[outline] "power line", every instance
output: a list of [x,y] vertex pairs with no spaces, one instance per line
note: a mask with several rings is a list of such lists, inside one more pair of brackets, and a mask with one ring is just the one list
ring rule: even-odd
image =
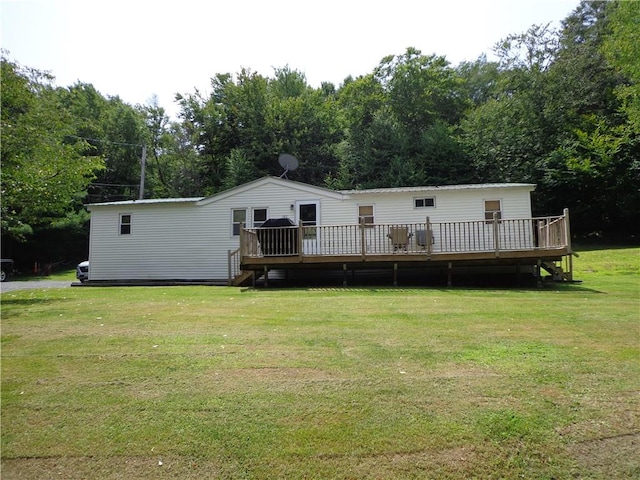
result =
[[116,145],[126,146],[143,147],[143,146],[144,145],[140,144],[121,142],[117,142],[105,140],[95,139],[80,136],[76,135],[68,135],[66,136],[84,140],[93,142],[109,144]]
[[139,187],[139,185],[137,184],[119,184],[99,183],[95,183],[93,182],[89,184],[90,186],[101,187]]

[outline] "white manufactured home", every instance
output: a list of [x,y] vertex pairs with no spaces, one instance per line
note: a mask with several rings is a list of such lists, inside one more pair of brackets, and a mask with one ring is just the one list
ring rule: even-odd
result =
[[194,281],[239,284],[263,275],[268,279],[270,271],[285,271],[291,269],[320,268],[348,270],[388,267],[392,269],[444,265],[450,270],[461,264],[487,265],[548,266],[568,278],[571,269],[566,267],[564,272],[554,263],[571,257],[567,212],[557,217],[532,218],[531,201],[532,184],[489,184],[415,187],[336,191],[271,176],[256,180],[209,197],[199,198],[143,200],[91,204],[90,259],[89,282]]

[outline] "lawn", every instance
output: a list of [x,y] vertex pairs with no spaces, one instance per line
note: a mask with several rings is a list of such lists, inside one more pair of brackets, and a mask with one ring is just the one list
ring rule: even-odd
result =
[[224,287],[77,288],[21,291],[2,294],[2,479],[40,479],[223,478],[236,479],[311,478],[360,479],[515,479],[640,478],[640,248],[583,251],[573,265],[582,284],[548,286],[543,289],[377,288],[244,289]]
[[76,268],[62,267],[64,268],[57,269],[48,275],[37,275],[30,273],[26,274],[22,273],[16,274],[9,277],[9,281],[48,281],[46,280],[55,281],[69,281],[70,283],[76,281]]

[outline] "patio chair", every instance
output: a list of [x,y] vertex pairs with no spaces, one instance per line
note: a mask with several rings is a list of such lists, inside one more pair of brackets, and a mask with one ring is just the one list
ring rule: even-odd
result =
[[416,230],[416,244],[423,249],[427,249],[427,245],[432,245],[436,242],[433,236],[433,232],[430,230]]
[[399,226],[397,227],[390,227],[388,237],[391,241],[394,251],[402,250],[407,251],[407,246],[412,235],[409,231],[408,227]]

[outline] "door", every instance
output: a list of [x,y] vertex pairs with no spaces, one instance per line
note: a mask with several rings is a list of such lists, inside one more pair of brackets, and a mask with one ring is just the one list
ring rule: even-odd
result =
[[296,202],[296,214],[297,224],[303,226],[303,234],[302,245],[304,254],[320,254],[320,231],[316,228],[320,222],[320,202],[316,200],[311,201],[300,201]]

